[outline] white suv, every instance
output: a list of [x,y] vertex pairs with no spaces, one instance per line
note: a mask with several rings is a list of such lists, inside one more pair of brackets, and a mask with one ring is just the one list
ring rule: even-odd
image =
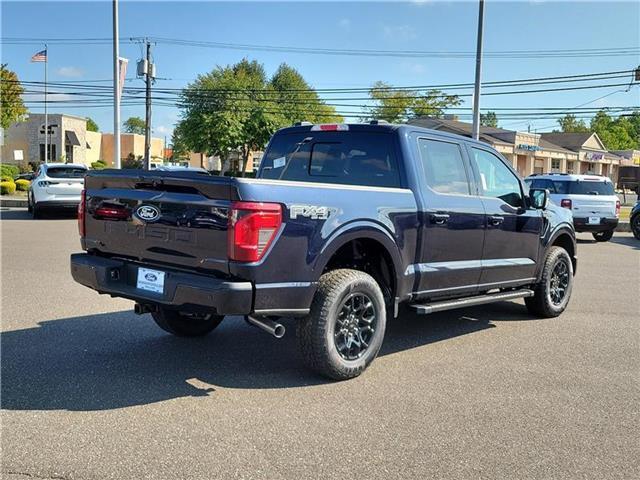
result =
[[77,209],[84,186],[84,177],[88,170],[86,166],[79,164],[50,163],[41,165],[31,183],[28,195],[28,209],[36,219],[41,215],[42,210],[46,208],[60,208]]
[[614,191],[614,185],[608,177],[592,175],[556,174],[535,174],[524,179],[529,188],[541,188],[549,190],[551,200],[558,205],[572,211],[574,227],[577,232],[591,232],[596,241],[604,242],[611,239],[619,220],[620,202]]

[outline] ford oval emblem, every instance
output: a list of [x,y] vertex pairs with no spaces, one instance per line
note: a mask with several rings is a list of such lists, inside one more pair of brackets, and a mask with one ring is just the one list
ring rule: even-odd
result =
[[145,276],[145,279],[150,282],[154,282],[157,281],[157,277],[155,274],[151,273],[147,273]]
[[141,205],[136,209],[135,213],[137,217],[147,222],[154,222],[160,217],[160,213],[159,209],[154,206],[150,205]]

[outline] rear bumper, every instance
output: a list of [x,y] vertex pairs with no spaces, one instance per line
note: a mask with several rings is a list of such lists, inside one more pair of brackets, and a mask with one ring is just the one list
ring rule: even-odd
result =
[[600,224],[588,224],[588,218],[574,217],[573,219],[574,227],[577,232],[596,232],[612,230],[616,228],[619,222],[618,218],[613,217],[609,218],[601,218]]
[[110,259],[87,254],[72,254],[70,259],[72,275],[75,281],[103,294],[130,299],[142,304],[154,304],[177,308],[204,309],[219,315],[245,315],[252,312],[253,289],[251,282],[231,282],[208,276],[162,269],[165,273],[164,293],[157,293],[138,289],[136,285],[138,265],[132,262]]
[[77,209],[80,202],[80,200],[75,198],[68,200],[51,200],[41,201],[37,202],[38,208],[61,209]]

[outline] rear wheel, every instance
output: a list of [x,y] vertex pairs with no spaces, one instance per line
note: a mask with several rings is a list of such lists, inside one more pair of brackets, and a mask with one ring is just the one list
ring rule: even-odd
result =
[[324,376],[338,380],[353,378],[361,374],[376,357],[382,344],[386,325],[386,310],[382,292],[376,281],[369,275],[360,271],[345,269],[338,269],[322,275],[308,316],[297,323],[297,341],[303,360],[308,367]]
[[548,318],[559,316],[567,307],[571,294],[573,282],[573,267],[570,256],[563,248],[555,246],[550,248],[545,261],[540,282],[534,286],[534,296],[525,298],[525,303],[529,311],[534,314],[541,317]]
[[29,213],[32,213],[33,208],[32,205],[32,196],[33,195],[29,194],[27,200],[27,208]]
[[608,241],[613,237],[614,231],[615,230],[607,230],[605,231],[597,232],[593,232],[592,234],[594,238],[597,242],[604,242]]
[[38,219],[42,218],[42,210],[35,201],[31,205],[31,210],[32,218],[34,219]]
[[177,336],[190,337],[204,336],[212,331],[221,323],[224,318],[223,316],[208,314],[198,314],[178,311],[164,308],[160,309],[152,313],[152,317],[158,326],[167,332]]
[[636,239],[640,240],[640,214],[638,214],[631,218],[631,228],[632,232]]

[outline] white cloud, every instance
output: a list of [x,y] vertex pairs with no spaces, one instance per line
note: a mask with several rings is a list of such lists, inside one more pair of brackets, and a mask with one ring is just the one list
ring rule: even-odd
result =
[[408,25],[396,25],[398,26],[384,25],[383,28],[383,33],[385,38],[406,41],[412,40],[417,38],[417,34],[414,28]]
[[156,134],[163,135],[171,136],[173,132],[173,129],[165,126],[164,125],[160,125],[155,128],[154,131]]
[[78,67],[70,66],[66,66],[68,67],[62,67],[58,68],[56,72],[59,76],[66,77],[81,77],[84,75],[84,71]]
[[351,26],[351,20],[347,18],[341,18],[338,23],[338,26],[343,29],[346,30],[350,30]]

